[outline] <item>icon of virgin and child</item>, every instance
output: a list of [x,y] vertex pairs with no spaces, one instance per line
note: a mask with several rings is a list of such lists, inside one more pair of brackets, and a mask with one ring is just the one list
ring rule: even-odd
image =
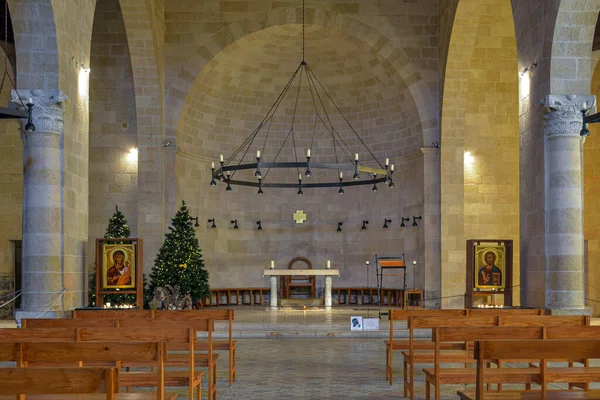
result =
[[495,265],[497,257],[496,253],[493,251],[486,251],[484,254],[484,258],[485,264],[479,269],[477,277],[477,286],[490,286],[503,287],[503,280],[502,271],[499,267]]
[[120,250],[115,250],[112,255],[112,265],[107,271],[107,286],[132,286],[132,273],[130,263],[129,261],[125,259],[125,255],[124,251]]

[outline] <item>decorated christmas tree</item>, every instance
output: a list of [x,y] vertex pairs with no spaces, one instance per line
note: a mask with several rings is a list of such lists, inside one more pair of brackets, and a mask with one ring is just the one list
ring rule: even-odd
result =
[[[127,224],[127,222],[123,214],[118,210],[118,206],[115,206],[115,212],[109,220],[109,224],[105,233],[104,238],[128,238],[130,234],[130,230]],[[136,296],[132,294],[109,294],[111,295],[106,295],[104,301],[115,305],[128,304],[135,304]],[[95,291],[96,283],[96,274],[94,271],[90,276],[89,282],[88,301],[89,306],[94,306],[96,303],[96,295]],[[123,242],[114,242],[118,244]]]
[[149,293],[153,294],[157,287],[164,288],[166,284],[173,287],[178,286],[182,295],[190,294],[194,303],[200,301],[209,295],[208,273],[205,269],[198,241],[195,235],[195,231],[190,221],[190,214],[184,201],[182,205],[172,220],[171,226],[165,236],[165,240],[156,257],[152,271],[150,275]]

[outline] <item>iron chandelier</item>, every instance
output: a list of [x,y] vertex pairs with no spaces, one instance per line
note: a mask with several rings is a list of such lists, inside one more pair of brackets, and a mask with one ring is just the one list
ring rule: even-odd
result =
[[[343,194],[345,187],[365,185],[373,185],[372,190],[377,192],[377,184],[382,183],[394,188],[392,177],[395,164],[391,164],[388,157],[383,163],[376,157],[336,104],[305,60],[304,5],[303,0],[302,11],[302,60],[259,124],[233,153],[227,159],[221,153],[219,165],[212,161],[210,186],[216,186],[218,181],[226,184],[226,191],[231,191],[233,185],[256,187],[260,196],[265,188],[295,188],[300,196],[305,188],[325,188],[338,187],[338,194]],[[265,147],[271,131],[271,124],[280,106],[292,88],[291,93],[296,92],[291,119],[291,125],[284,138],[281,138],[281,145],[270,161],[265,160]],[[314,121],[310,146],[306,149],[297,149],[296,142],[300,137],[295,127],[300,93],[304,86],[309,91],[314,111]],[[325,134],[333,143],[333,162],[311,162],[311,149],[313,148],[317,126],[324,128]],[[327,111],[326,103],[328,99],[331,108],[338,113],[345,128],[368,156],[369,165],[359,158],[360,151],[354,151],[346,142]],[[268,181],[267,177],[272,169],[295,169],[298,179],[292,182],[278,180]],[[337,170],[335,178],[324,178],[317,182],[309,182],[314,170]],[[294,161],[277,161],[285,145],[292,146]],[[235,177],[246,170],[255,171],[247,177]],[[344,180],[344,174],[354,179]],[[258,149],[254,158],[253,146]],[[299,153],[301,158],[305,156],[305,161],[299,160]]]

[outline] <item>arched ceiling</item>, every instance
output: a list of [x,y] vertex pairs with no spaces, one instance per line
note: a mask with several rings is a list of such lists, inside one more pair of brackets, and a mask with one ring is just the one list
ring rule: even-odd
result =
[[[231,154],[259,124],[302,60],[302,25],[284,25],[267,28],[245,36],[227,47],[208,64],[197,77],[187,96],[178,125],[178,147],[184,152],[216,159],[220,153]],[[421,147],[421,128],[415,103],[406,85],[389,65],[382,64],[369,46],[337,30],[310,24],[306,29],[306,61],[342,112],[378,158],[397,157],[413,153]],[[314,107],[309,89],[303,76],[294,128],[299,158],[310,145],[314,124]],[[276,152],[290,129],[297,87],[297,79],[274,116],[264,154],[269,160]],[[366,153],[333,105],[324,99],[329,114],[335,127],[353,152]],[[323,154],[333,154],[332,141],[323,127],[318,124],[312,149],[316,161],[334,161]],[[244,160],[251,161],[258,149],[262,150],[266,134],[266,128],[257,138]],[[279,160],[293,159],[292,146],[286,146]]]

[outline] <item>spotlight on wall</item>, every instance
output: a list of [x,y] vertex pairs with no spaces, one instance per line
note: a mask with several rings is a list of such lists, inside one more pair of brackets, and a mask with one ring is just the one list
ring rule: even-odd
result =
[[132,162],[137,162],[138,158],[138,148],[136,147],[134,147],[130,149],[127,155],[127,161]]
[[337,232],[341,232],[342,231],[341,226],[342,228],[343,223],[344,222],[340,221],[338,222],[337,223]]
[[236,218],[235,220],[231,220],[230,223],[233,224],[234,224],[233,229],[239,229],[238,225],[238,221]]
[[194,227],[198,227],[200,226],[198,220],[199,222],[199,218],[198,216],[196,217],[189,217],[190,223],[193,221],[195,221]]
[[170,147],[172,143],[171,141],[167,140],[166,139],[163,143],[163,147]]
[[390,223],[393,221],[390,219],[386,219],[388,218],[384,219],[384,222],[383,229],[388,229],[388,223]]
[[437,141],[433,141],[432,143],[434,147],[435,148],[439,148],[440,146],[439,142]]
[[370,222],[368,220],[364,220],[363,219],[362,224],[361,230],[365,230],[367,229],[366,225]]
[[412,226],[414,227],[418,226],[417,221],[417,220],[421,220],[422,218],[422,216],[413,216],[413,222]]
[[208,219],[208,222],[211,223],[212,223],[211,228],[215,229],[216,228],[215,219],[216,218],[211,218],[213,219]]
[[260,220],[256,222],[258,226],[257,229],[258,230],[263,230],[262,225],[262,224],[261,220]]
[[406,227],[405,222],[411,221],[410,220],[409,216],[408,218],[401,217],[401,222],[400,227]]

